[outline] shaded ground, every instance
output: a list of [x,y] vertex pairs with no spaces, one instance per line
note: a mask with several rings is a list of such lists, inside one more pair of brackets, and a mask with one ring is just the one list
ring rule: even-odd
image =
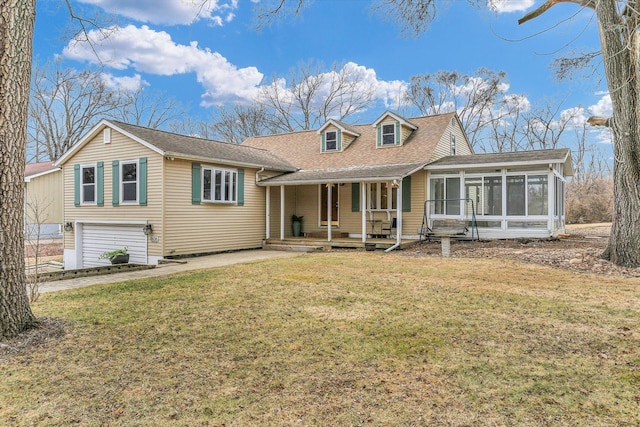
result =
[[[557,239],[522,239],[500,240],[473,242],[451,242],[451,257],[481,258],[503,258],[545,265],[557,268],[600,274],[617,275],[628,277],[640,277],[640,269],[616,266],[607,261],[600,259],[600,255],[606,247],[610,230],[610,224],[587,224],[567,226],[567,234]],[[425,256],[441,256],[441,246],[439,242],[424,242],[402,252],[404,255],[418,257]]]

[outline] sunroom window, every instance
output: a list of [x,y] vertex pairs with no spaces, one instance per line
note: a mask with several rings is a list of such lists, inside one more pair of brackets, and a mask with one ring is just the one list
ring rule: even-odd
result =
[[460,177],[437,178],[432,178],[430,181],[430,188],[431,210],[433,214],[460,215]]

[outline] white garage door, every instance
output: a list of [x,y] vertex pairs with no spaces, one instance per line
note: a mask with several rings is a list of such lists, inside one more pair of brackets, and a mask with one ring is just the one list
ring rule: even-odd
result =
[[143,225],[115,225],[93,224],[84,224],[82,228],[82,268],[105,265],[109,265],[110,261],[103,259],[99,260],[100,255],[106,251],[127,247],[130,255],[129,263],[147,264],[147,236],[142,232]]

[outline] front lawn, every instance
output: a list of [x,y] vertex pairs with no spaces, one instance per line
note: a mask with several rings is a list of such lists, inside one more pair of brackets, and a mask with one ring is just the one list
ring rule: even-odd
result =
[[216,425],[220,426],[479,425],[640,425],[640,280],[582,274],[505,260],[420,258],[369,252],[336,252],[307,255],[45,295],[32,307],[38,315],[68,320],[67,334],[27,353],[0,357],[0,425]]

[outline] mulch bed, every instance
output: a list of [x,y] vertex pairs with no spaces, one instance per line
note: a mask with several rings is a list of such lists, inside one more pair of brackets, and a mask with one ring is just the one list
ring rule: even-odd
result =
[[[593,227],[577,229],[569,235],[554,239],[515,239],[471,242],[467,241],[451,241],[451,257],[484,258],[501,258],[533,263],[570,270],[599,274],[629,277],[640,277],[640,268],[630,268],[617,266],[600,258],[608,243],[608,227]],[[441,246],[439,242],[422,242],[401,252],[404,256],[424,257],[441,256]]]

